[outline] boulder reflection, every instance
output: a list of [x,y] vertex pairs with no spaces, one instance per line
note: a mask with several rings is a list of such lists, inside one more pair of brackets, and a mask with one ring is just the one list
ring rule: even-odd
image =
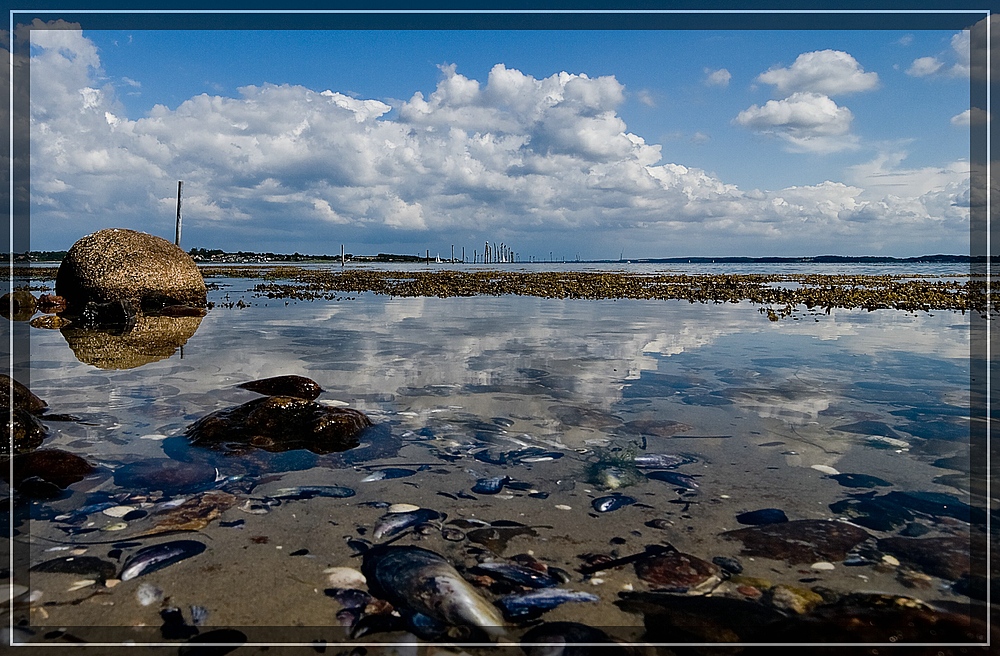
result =
[[100,369],[130,369],[171,357],[180,348],[193,336],[200,326],[203,316],[157,316],[138,314],[133,325],[88,329],[71,325],[60,330],[77,359]]

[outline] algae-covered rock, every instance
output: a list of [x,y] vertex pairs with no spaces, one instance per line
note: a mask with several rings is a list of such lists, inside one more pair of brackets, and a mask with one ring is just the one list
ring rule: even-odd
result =
[[193,444],[219,450],[240,453],[257,448],[273,452],[306,449],[318,454],[324,454],[344,451],[358,446],[361,433],[375,424],[365,415],[355,409],[330,407],[303,399],[284,396],[269,396],[248,402],[240,406],[211,413],[189,426],[185,433]]
[[147,308],[175,304],[205,305],[207,292],[203,278],[192,258],[179,247],[160,237],[122,228],[111,228],[97,231],[80,239],[71,247],[59,268],[56,280],[56,293],[66,299],[74,312],[80,311],[86,303],[91,301],[99,303],[132,299]]

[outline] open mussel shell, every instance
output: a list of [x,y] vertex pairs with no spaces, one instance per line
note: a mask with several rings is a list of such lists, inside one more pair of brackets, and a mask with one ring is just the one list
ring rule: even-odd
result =
[[493,638],[503,635],[505,631],[503,618],[497,609],[479,594],[451,565],[443,556],[426,549],[410,546],[378,545],[364,553],[361,569],[374,595],[391,603],[399,611],[411,616],[419,615],[449,626],[466,626],[478,628]]

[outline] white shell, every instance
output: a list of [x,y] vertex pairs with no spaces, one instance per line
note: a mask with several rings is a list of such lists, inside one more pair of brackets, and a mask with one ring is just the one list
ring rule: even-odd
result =
[[888,554],[886,554],[881,557],[882,562],[888,565],[893,566],[900,566],[900,561],[893,556]]
[[811,564],[811,568],[815,570],[820,570],[825,571],[834,570],[835,566],[831,563],[823,561]]
[[84,588],[89,587],[95,584],[97,580],[89,579],[85,579],[83,580],[79,580],[73,583],[67,590],[69,592],[75,591]]
[[411,512],[421,509],[419,508],[421,507],[413,504],[403,503],[396,503],[398,504],[393,504],[388,507],[387,512],[391,514]]
[[358,570],[348,567],[331,567],[324,570],[328,577],[328,583],[331,587],[338,588],[342,588],[365,589],[367,584],[365,576]]
[[120,518],[136,509],[136,507],[120,505],[105,509],[101,512],[105,515],[114,518]]
[[825,474],[830,475],[835,475],[841,473],[833,467],[818,464],[816,465],[812,465],[811,468]]
[[555,505],[555,508],[559,510],[564,510],[569,511],[567,510],[572,510],[571,506],[563,504],[559,504]]

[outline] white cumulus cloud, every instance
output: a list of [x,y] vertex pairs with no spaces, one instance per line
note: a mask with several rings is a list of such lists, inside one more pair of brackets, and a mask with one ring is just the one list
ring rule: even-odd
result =
[[915,59],[907,70],[906,74],[916,77],[922,77],[931,75],[937,72],[944,66],[943,62],[932,56],[926,56]]
[[846,52],[828,49],[800,54],[790,67],[772,68],[758,76],[758,81],[775,86],[776,90],[782,94],[791,94],[797,92],[809,92],[827,95],[834,95],[871,90],[878,86],[878,74],[874,72],[865,72],[857,60]]
[[853,116],[848,108],[839,106],[829,97],[821,94],[808,92],[796,92],[786,99],[769,101],[762,106],[754,105],[738,114],[735,121],[739,124],[758,132],[775,135],[786,141],[788,149],[800,152],[830,153],[856,147],[856,139],[849,133]]

